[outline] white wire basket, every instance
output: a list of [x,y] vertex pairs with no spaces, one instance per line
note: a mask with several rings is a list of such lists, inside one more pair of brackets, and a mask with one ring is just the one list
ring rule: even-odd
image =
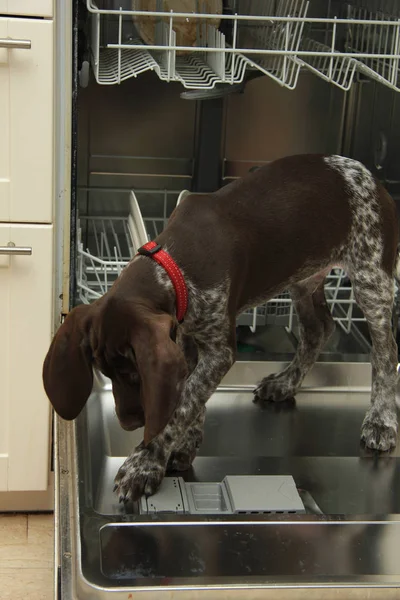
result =
[[[247,69],[255,69],[271,77],[281,85],[291,89],[296,87],[301,69],[306,68],[325,80],[347,91],[358,74],[372,78],[396,91],[400,91],[399,71],[400,49],[400,6],[397,14],[370,9],[371,1],[347,3],[345,15],[331,15],[327,12],[331,2],[326,2],[324,13],[317,17],[308,17],[309,2],[305,0],[231,0],[232,11],[228,14],[207,13],[203,11],[187,13],[135,10],[135,0],[124,0],[117,2],[110,0],[86,0],[91,19],[91,40],[92,66],[97,82],[106,85],[118,84],[129,78],[138,76],[145,71],[152,70],[164,81],[178,81],[187,89],[213,89],[218,83],[237,84],[244,80]],[[178,45],[176,30],[183,19],[196,23],[197,38],[193,46]],[[153,43],[146,44],[139,36],[135,21],[147,18],[157,19]],[[164,8],[163,0],[157,0],[157,7]],[[228,27],[230,32],[225,35],[221,30]],[[197,5],[202,6],[202,0],[197,0]]]
[[298,59],[303,65],[315,74],[326,81],[335,85],[344,91],[348,91],[351,87],[358,69],[358,62],[354,58],[341,56],[336,52],[331,52],[330,48],[322,43],[310,38],[304,38],[302,42],[302,50],[305,52],[313,52],[313,54],[307,55],[303,55],[302,60]]
[[[79,301],[88,304],[105,294],[137,251],[139,245],[153,238],[160,233],[167,223],[167,196],[165,193],[163,205],[160,209],[160,216],[143,218],[148,237],[134,244],[129,225],[129,216],[80,216],[78,223],[77,250],[77,288]],[[355,323],[365,321],[364,317],[355,308],[356,304],[351,287],[343,270],[335,269],[326,277],[325,294],[335,320],[346,333],[350,333]],[[258,327],[268,324],[279,324],[292,331],[295,324],[295,311],[289,294],[284,292],[266,303],[243,313],[238,319],[237,324],[248,326],[254,333]],[[187,192],[182,192],[181,197]]]
[[[129,9],[102,9],[93,0],[87,0],[87,7],[92,16],[91,30],[92,65],[97,82],[106,85],[117,84],[151,69],[164,81],[179,81],[186,89],[213,89],[217,83],[237,84],[242,82],[247,68],[255,68],[268,75],[283,85],[293,90],[296,85],[301,64],[291,57],[299,48],[304,18],[307,14],[308,4],[307,0],[261,0],[242,1],[242,14],[226,17],[231,22],[232,34],[232,46],[228,45],[224,34],[209,22],[225,19],[222,14],[164,12],[135,10],[134,0]],[[175,27],[177,20],[198,21],[196,45],[188,47],[177,45]],[[159,18],[156,29],[154,44],[145,44],[138,36],[133,23],[136,18]],[[239,38],[251,44],[254,56],[242,54]],[[286,18],[282,21],[270,21],[269,13],[273,14],[275,19]],[[274,51],[283,50],[289,54],[274,55]],[[287,20],[288,15],[298,19],[294,22]],[[249,27],[249,16],[252,20],[253,26]]]
[[[348,5],[348,19],[354,23],[347,31],[346,42],[345,46],[347,50],[356,54],[358,59],[358,68],[360,72],[382,83],[396,91],[400,91],[399,72],[400,46],[400,24],[399,15],[385,13],[381,10],[373,11],[359,5],[355,6]],[[361,25],[362,20],[366,21]]]
[[[79,217],[77,227],[77,283],[78,299],[83,303],[88,304],[104,295],[109,289],[133,256],[134,250],[128,226],[128,217],[112,217]],[[83,239],[91,240],[84,244]]]

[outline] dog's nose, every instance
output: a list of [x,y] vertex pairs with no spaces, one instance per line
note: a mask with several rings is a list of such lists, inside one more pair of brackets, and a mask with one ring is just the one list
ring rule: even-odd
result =
[[132,431],[144,426],[144,420],[135,416],[131,417],[124,417],[123,419],[119,418],[119,422],[122,428],[126,431]]

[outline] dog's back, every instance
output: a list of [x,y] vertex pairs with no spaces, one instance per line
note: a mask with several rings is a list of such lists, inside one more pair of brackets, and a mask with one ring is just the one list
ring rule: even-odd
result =
[[[393,268],[394,247],[397,243],[397,219],[393,201],[384,189],[361,163],[343,157],[316,155],[298,155],[277,160],[209,195],[188,195],[176,210],[172,221],[160,238],[160,243],[169,244],[173,238],[173,251],[184,270],[200,280],[201,285],[214,285],[221,272],[228,272],[238,300],[238,309],[247,304],[249,299],[267,298],[292,281],[304,279],[317,270],[348,261],[348,257],[343,255],[343,248],[347,251],[349,237],[371,237],[370,228],[374,230],[377,222],[384,231],[382,238],[384,245],[382,260],[387,271]],[[191,258],[196,255],[196,265],[192,265]]]

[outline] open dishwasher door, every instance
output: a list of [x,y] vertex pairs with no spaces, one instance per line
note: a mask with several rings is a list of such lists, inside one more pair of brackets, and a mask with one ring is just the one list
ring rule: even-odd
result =
[[[123,507],[113,492],[113,478],[128,453],[141,441],[141,431],[122,432],[116,417],[110,383],[100,376],[83,413],[74,424],[57,421],[58,441],[59,520],[62,598],[304,598],[364,598],[374,587],[373,598],[395,598],[400,581],[400,565],[396,549],[400,541],[400,476],[399,450],[380,458],[360,448],[357,435],[369,400],[369,390],[363,385],[369,378],[369,364],[318,363],[294,402],[260,407],[252,403],[251,382],[266,374],[266,362],[237,362],[208,404],[204,441],[190,471],[170,474],[156,496]],[[268,480],[276,480],[276,476],[292,476],[301,502],[293,502],[293,488],[278,484],[283,496],[280,504],[272,501]],[[215,491],[226,478],[233,491],[231,498]],[[267,373],[283,365],[268,363]],[[182,488],[195,489],[182,495]]]

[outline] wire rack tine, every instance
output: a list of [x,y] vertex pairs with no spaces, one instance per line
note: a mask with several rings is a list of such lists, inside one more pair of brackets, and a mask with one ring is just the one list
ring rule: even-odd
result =
[[111,250],[108,239],[107,231],[108,227],[107,227],[105,219],[102,219],[101,222],[102,231],[101,234],[102,243],[105,250],[105,252],[101,255],[102,257],[106,256],[110,261],[111,257]]
[[123,256],[120,245],[118,235],[117,235],[115,230],[114,221],[110,221],[110,226],[112,237],[114,241],[114,255],[116,256],[117,260],[122,260]]
[[132,240],[131,236],[127,222],[123,219],[123,224],[124,236],[126,241],[127,247],[130,253],[130,259],[138,248],[134,248],[133,240]]
[[121,274],[121,264],[119,259],[118,252],[116,247],[114,247],[114,254],[116,267],[118,276]]
[[97,268],[94,260],[91,254],[90,253],[89,249],[87,249],[86,254],[88,260],[92,268],[92,270],[97,280],[102,296],[107,290],[107,272],[105,268],[104,270],[104,283],[100,278],[99,273],[99,269]]

